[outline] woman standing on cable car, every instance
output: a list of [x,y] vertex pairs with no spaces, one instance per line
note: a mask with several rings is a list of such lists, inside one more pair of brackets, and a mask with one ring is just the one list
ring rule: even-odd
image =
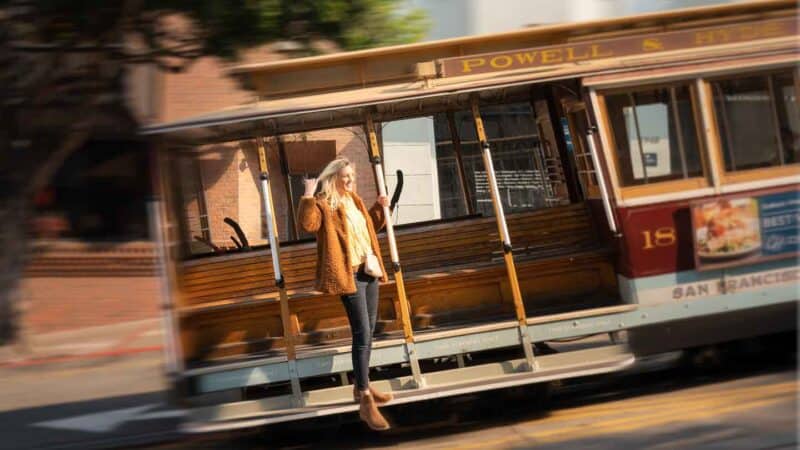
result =
[[368,376],[372,340],[377,317],[379,279],[387,281],[376,234],[385,224],[384,208],[390,202],[386,196],[379,196],[374,206],[367,211],[362,200],[354,191],[356,181],[354,169],[348,159],[335,159],[324,168],[318,179],[305,179],[305,193],[301,199],[298,213],[300,226],[307,232],[316,234],[317,244],[317,267],[315,289],[327,293],[340,295],[347,313],[352,333],[352,361],[355,375],[354,400],[360,403],[360,416],[370,428],[377,430],[389,429],[389,425],[376,406],[390,402],[393,395],[379,392],[370,386]]

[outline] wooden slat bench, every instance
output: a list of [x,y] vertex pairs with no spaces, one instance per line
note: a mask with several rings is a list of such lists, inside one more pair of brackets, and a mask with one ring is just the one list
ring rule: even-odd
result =
[[[513,304],[494,218],[472,218],[435,224],[397,227],[396,232],[415,332],[465,324],[513,318]],[[280,351],[284,344],[270,256],[266,249],[252,252],[203,258],[184,262],[178,277],[182,295],[179,302],[184,353],[191,362]],[[588,208],[583,203],[508,216],[508,221],[521,288],[529,316],[604,305],[616,299],[616,278],[606,249],[600,246]],[[312,291],[317,247],[313,241],[281,247],[281,261],[290,298],[290,322],[301,352],[305,347],[340,342],[350,336],[345,312],[337,296],[326,295]],[[381,286],[378,332],[390,336],[397,336],[400,330],[398,301],[394,280]],[[388,246],[382,236],[383,258],[389,268]]]

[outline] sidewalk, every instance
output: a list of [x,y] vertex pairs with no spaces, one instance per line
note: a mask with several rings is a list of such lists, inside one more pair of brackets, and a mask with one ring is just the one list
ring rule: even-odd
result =
[[112,357],[121,357],[127,355],[150,352],[161,352],[163,344],[163,333],[161,319],[150,319],[99,326],[89,327],[74,330],[28,335],[22,342],[0,347],[0,368],[22,367],[61,362],[87,360]]

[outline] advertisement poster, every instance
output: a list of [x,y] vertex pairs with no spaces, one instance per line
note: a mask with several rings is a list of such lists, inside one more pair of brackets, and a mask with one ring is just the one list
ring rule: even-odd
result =
[[718,268],[787,257],[797,257],[799,248],[800,234],[800,198],[797,191],[791,191],[757,196],[717,199],[692,204],[692,216],[695,260],[697,269]]

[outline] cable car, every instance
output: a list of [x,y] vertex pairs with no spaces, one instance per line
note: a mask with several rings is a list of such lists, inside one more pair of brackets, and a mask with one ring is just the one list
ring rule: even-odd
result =
[[[157,200],[151,214],[158,238],[163,271],[168,367],[176,400],[192,407],[185,431],[200,432],[261,425],[355,411],[348,374],[351,368],[348,320],[338,298],[314,291],[315,239],[300,230],[294,217],[303,176],[313,176],[335,156],[347,156],[357,167],[359,194],[369,203],[379,194],[396,194],[381,241],[390,281],[381,285],[378,328],[371,359],[372,379],[379,388],[394,391],[396,404],[623,370],[645,355],[797,328],[800,123],[796,2],[764,1],[656,13],[594,22],[543,26],[511,32],[233,67],[230,73],[257,92],[260,101],[185,120],[149,126],[142,131],[153,138]],[[583,338],[585,344],[553,350],[549,343]]]

